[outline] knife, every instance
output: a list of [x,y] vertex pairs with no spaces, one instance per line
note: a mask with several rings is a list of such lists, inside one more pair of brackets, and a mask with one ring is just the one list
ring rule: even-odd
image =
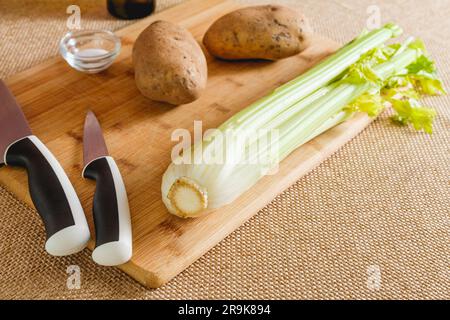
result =
[[96,238],[96,246],[92,254],[93,260],[100,265],[111,266],[123,264],[131,258],[132,254],[132,234],[129,207],[126,190],[122,177],[114,159],[109,155],[100,125],[95,115],[92,111],[88,111],[85,121],[83,143],[83,152],[84,167],[82,176],[96,181],[96,188],[93,201],[93,210]]
[[90,233],[82,207],[75,191],[64,170],[51,152],[32,132],[18,103],[4,82],[0,79],[0,164],[25,168],[28,175],[28,185],[31,198],[45,226],[47,239],[44,247],[48,253],[55,256],[62,256],[72,254],[82,250],[90,238]]

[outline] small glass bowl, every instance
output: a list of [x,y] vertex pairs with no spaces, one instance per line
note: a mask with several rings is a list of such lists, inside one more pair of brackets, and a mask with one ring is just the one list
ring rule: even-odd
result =
[[77,70],[87,73],[97,73],[109,67],[113,62],[119,53],[121,48],[121,43],[120,38],[116,36],[113,32],[104,30],[81,30],[68,32],[60,41],[60,53],[70,66]]

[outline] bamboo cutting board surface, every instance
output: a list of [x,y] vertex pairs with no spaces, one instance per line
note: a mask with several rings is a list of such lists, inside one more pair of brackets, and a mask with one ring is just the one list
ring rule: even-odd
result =
[[[205,1],[194,0],[142,20],[117,32],[122,40],[122,51],[115,63],[104,73],[88,75],[73,70],[59,56],[11,78],[7,82],[20,103],[33,131],[57,157],[68,174],[79,196],[91,227],[93,223],[91,211],[95,183],[81,178],[82,160],[82,131],[86,111],[91,108],[99,118],[109,150],[121,169],[128,193],[132,218],[134,252],[132,260],[120,268],[141,283],[149,287],[158,287],[170,280],[255,214],[276,196],[316,166],[362,130],[370,121],[366,116],[360,115],[323,134],[300,148],[283,161],[277,174],[263,178],[260,182],[234,202],[212,214],[201,218],[184,220],[168,214],[161,200],[160,186],[162,175],[170,162],[171,148],[177,143],[170,140],[172,131],[177,128],[186,128],[193,132],[193,120],[203,120],[204,130],[216,127],[235,113],[281,84],[297,76],[334,51],[338,46],[332,41],[316,37],[309,49],[297,56],[275,62],[226,62],[217,60],[207,55],[209,78],[207,88],[200,99],[191,104],[175,107],[151,101],[140,95],[134,83],[131,55],[132,46],[139,33],[151,22],[159,19],[171,21],[190,30],[199,42],[209,25],[220,16],[239,7],[236,3],[220,0]],[[8,167],[0,169],[0,181],[21,199],[30,204],[25,171]]]

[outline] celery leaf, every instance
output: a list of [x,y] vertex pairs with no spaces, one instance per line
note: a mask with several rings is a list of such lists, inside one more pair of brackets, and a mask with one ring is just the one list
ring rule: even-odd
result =
[[396,114],[392,116],[392,120],[397,123],[402,125],[406,125],[410,124],[417,130],[424,130],[426,133],[431,134],[433,121],[436,115],[436,111],[434,109],[425,107],[419,105],[418,101],[414,99],[389,99]]
[[356,100],[347,106],[346,105],[345,111],[350,112],[362,112],[366,113],[371,117],[375,117],[379,115],[383,111],[385,107],[384,103],[386,102],[384,100],[378,93],[374,94],[366,93],[357,98]]

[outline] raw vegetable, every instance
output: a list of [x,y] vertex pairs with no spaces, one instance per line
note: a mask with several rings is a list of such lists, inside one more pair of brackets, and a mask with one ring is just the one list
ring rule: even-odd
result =
[[206,59],[199,45],[189,31],[171,23],[166,21],[156,21],[151,24],[140,34],[135,43],[133,49],[133,60],[135,75],[136,86],[143,95],[153,100],[167,102],[174,105],[185,104],[189,103],[199,98],[206,85],[207,77],[207,68]]
[[214,56],[224,59],[232,60],[247,59],[259,59],[276,60],[295,55],[306,49],[309,44],[312,35],[312,31],[306,19],[302,13],[284,6],[274,5],[261,5],[259,6],[252,6],[237,10],[225,15],[214,22],[204,35],[203,42],[208,51]]
[[395,115],[393,120],[404,125],[410,124],[416,129],[431,133],[434,110],[421,106],[418,100],[421,94],[436,94],[444,91],[433,64],[420,41],[409,39],[403,44],[381,45],[390,37],[399,34],[399,28],[394,25],[389,25],[361,36],[341,49],[337,53],[299,77],[277,89],[272,93],[254,103],[225,122],[214,132],[187,150],[170,164],[163,177],[162,186],[162,199],[170,212],[181,217],[193,217],[230,203],[252,186],[295,149],[316,136],[348,118],[356,112],[364,112],[373,117],[378,115],[388,105],[392,105]]

